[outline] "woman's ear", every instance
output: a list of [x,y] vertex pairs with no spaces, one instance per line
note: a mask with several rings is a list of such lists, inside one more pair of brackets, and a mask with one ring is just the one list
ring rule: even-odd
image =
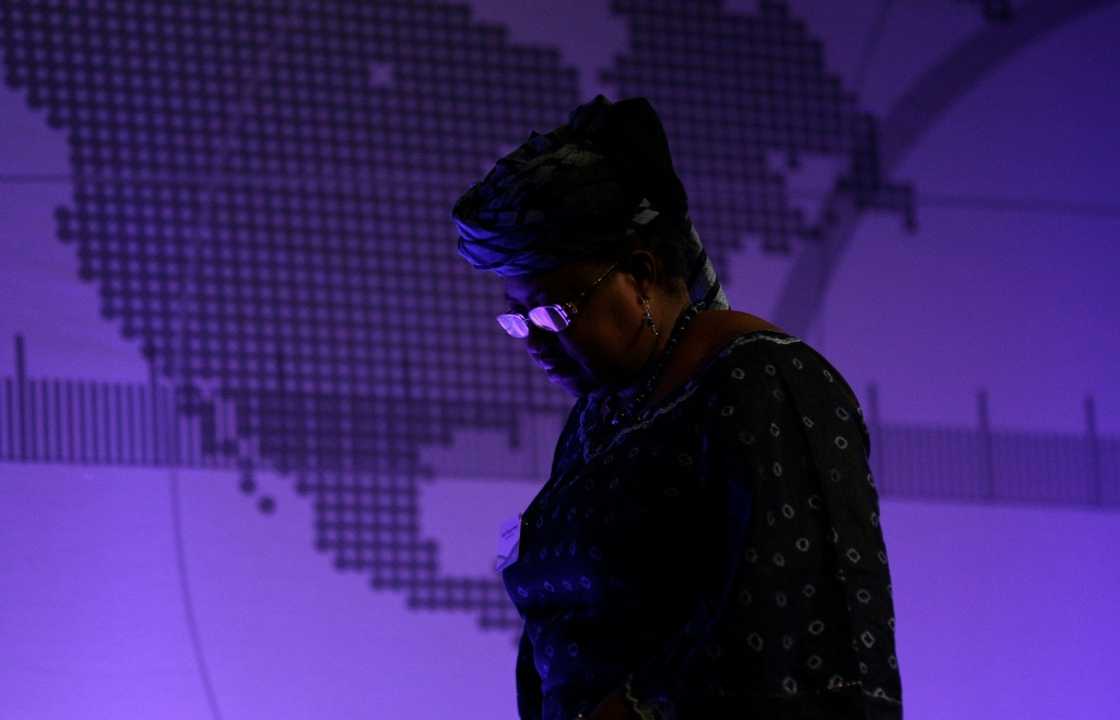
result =
[[650,297],[657,284],[659,269],[657,258],[650,252],[646,250],[636,250],[631,252],[626,261],[626,267],[633,278],[639,294],[643,297]]

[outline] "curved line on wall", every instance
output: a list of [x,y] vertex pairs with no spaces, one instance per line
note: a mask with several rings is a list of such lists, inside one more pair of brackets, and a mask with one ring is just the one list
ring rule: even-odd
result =
[[[299,0],[290,0],[282,13],[278,12],[272,16],[274,34],[257,55],[255,64],[242,65],[241,85],[242,89],[233,113],[226,118],[224,126],[215,130],[218,140],[226,150],[216,168],[210,168],[217,176],[234,174],[237,140],[236,133],[248,115],[256,109],[252,96],[264,76],[263,70],[289,29],[293,28],[301,9]],[[200,194],[201,219],[200,226],[205,232],[183,241],[183,259],[179,273],[180,287],[174,303],[174,317],[179,321],[176,329],[178,353],[172,356],[174,363],[169,375],[183,388],[192,380],[187,373],[187,364],[178,360],[189,355],[187,315],[200,305],[199,291],[195,289],[195,297],[190,296],[192,285],[202,270],[198,260],[201,243],[213,243],[214,207],[213,186],[208,186]],[[218,720],[222,717],[206,662],[191,595],[184,549],[180,507],[179,480],[177,470],[172,462],[169,478],[172,507],[173,530],[184,613],[199,674],[212,718]]]
[[213,687],[205,660],[190,590],[183,537],[178,471],[173,465],[169,470],[169,486],[171,502],[172,527],[178,577],[182,599],[182,606],[197,668],[212,718],[221,720],[222,716]]
[[[893,172],[908,152],[935,122],[963,95],[977,86],[988,73],[1011,58],[1021,49],[1090,12],[1104,6],[1115,4],[1118,0],[1069,0],[1062,2],[1037,0],[1017,11],[1011,24],[990,25],[974,34],[946,58],[920,75],[886,113],[881,132],[881,166],[884,176]],[[774,321],[799,337],[805,337],[818,316],[839,261],[850,245],[862,211],[856,207],[852,193],[834,191],[828,196],[821,213],[831,219],[823,226],[820,241],[803,245],[780,293],[773,313]]]

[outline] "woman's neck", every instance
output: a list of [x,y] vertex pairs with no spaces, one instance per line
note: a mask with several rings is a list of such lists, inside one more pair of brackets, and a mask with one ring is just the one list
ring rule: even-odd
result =
[[620,385],[612,390],[612,394],[624,402],[628,401],[638,393],[648,380],[650,375],[654,370],[664,352],[667,337],[665,332],[652,338],[651,347],[643,363],[634,374]]
[[690,303],[685,299],[668,310],[657,323],[660,332],[656,335],[650,334],[649,350],[645,352],[645,360],[632,374],[617,383],[609,385],[603,389],[603,394],[612,395],[619,402],[624,404],[634,398],[646,385],[653,373],[664,373],[665,367],[659,367],[665,353],[672,332],[676,327],[684,311]]

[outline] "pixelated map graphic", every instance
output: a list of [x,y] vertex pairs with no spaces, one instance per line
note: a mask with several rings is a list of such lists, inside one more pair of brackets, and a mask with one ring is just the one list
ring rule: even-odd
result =
[[[517,138],[554,128],[582,101],[577,74],[555,49],[514,44],[503,26],[474,21],[466,5],[407,2],[114,3],[9,1],[0,4],[4,81],[67,136],[74,201],[57,209],[57,234],[80,258],[80,278],[100,288],[101,314],[135,344],[152,369],[147,389],[29,381],[22,361],[0,391],[0,456],[20,463],[49,458],[101,463],[130,457],[140,462],[231,468],[251,495],[254,467],[278,470],[315,506],[315,547],[330,553],[337,568],[368,573],[373,588],[405,591],[411,608],[476,610],[484,627],[517,628],[516,613],[497,578],[442,574],[436,543],[419,535],[419,484],[434,473],[420,459],[420,447],[447,444],[459,429],[498,431],[517,445],[526,411],[565,415],[571,400],[537,372],[492,320],[500,305],[494,279],[474,271],[458,257],[448,208]],[[833,190],[858,209],[895,213],[910,231],[916,227],[913,189],[883,172],[879,123],[825,65],[821,44],[783,2],[762,1],[754,14],[729,13],[720,1],[650,2],[614,0],[609,8],[627,24],[628,48],[600,78],[617,88],[616,98],[645,94],[661,113],[698,227],[718,271],[754,237],[766,252],[790,255],[794,244],[820,244],[836,218],[807,216],[788,196],[786,176],[767,159],[778,152],[793,169],[805,154],[830,156],[840,165]],[[1017,15],[1004,3],[976,3],[993,23],[1013,25]],[[262,497],[257,506],[268,513],[276,500]]]

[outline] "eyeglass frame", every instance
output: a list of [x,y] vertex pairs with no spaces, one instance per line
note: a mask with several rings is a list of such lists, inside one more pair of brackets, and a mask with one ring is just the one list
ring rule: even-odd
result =
[[[581,300],[585,299],[595,288],[621,264],[621,260],[614,263],[595,280],[592,284],[570,300],[530,308],[527,314],[512,312],[501,313],[495,318],[504,331],[512,337],[523,339],[529,336],[532,325],[547,332],[556,333],[562,332],[569,327],[580,311]],[[540,326],[531,316],[533,312],[543,308],[552,308],[560,315],[564,322],[564,326],[556,330]],[[519,318],[526,327],[526,332],[524,336],[513,335],[502,322],[502,318],[511,316]]]

